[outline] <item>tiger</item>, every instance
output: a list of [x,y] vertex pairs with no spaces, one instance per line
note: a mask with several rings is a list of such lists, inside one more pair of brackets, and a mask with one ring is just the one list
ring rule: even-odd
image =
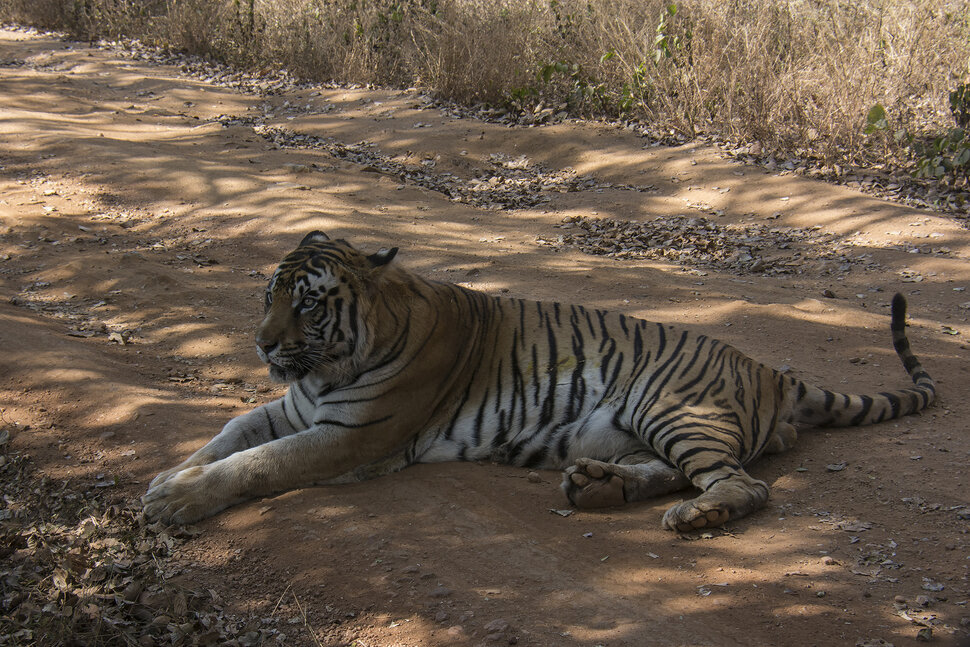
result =
[[230,420],[214,438],[180,464],[155,476],[142,500],[145,518],[170,524],[191,524],[247,500],[305,486],[356,482],[391,473],[413,464],[447,461],[491,461],[529,468],[563,470],[561,489],[576,509],[613,507],[674,493],[694,485],[696,496],[675,503],[663,514],[662,527],[681,533],[717,527],[762,508],[769,497],[768,484],[749,475],[743,467],[762,456],[790,449],[802,428],[869,425],[919,412],[935,401],[936,385],[912,352],[905,331],[906,299],[897,293],[890,302],[893,346],[914,386],[861,396],[825,390],[754,360],[728,344],[698,332],[596,308],[491,295],[454,284],[425,279],[394,261],[398,247],[366,254],[345,241],[314,230],[284,258],[267,283],[264,315],[255,332],[256,349],[272,380],[290,385],[283,396]]

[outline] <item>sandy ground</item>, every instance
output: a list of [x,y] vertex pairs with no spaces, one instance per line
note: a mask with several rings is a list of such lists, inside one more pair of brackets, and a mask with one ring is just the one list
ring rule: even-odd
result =
[[[119,499],[136,499],[153,476],[196,450],[230,418],[280,394],[256,358],[251,337],[261,310],[261,291],[277,260],[314,227],[369,249],[399,245],[399,261],[425,275],[511,296],[577,302],[691,327],[732,343],[760,360],[831,388],[860,391],[904,386],[907,380],[889,345],[888,301],[895,290],[910,298],[910,339],[940,388],[941,400],[924,414],[870,428],[805,432],[793,452],[763,460],[751,471],[773,488],[767,508],[714,533],[685,538],[659,529],[662,512],[676,497],[604,512],[551,513],[568,507],[555,472],[538,473],[487,464],[423,465],[365,484],[294,491],[234,508],[200,525],[203,533],[183,546],[172,567],[185,582],[218,590],[230,612],[268,618],[292,645],[836,645],[915,644],[919,628],[929,626],[936,644],[961,644],[968,632],[970,347],[970,234],[962,221],[874,199],[851,189],[736,164],[705,145],[657,148],[623,129],[574,123],[535,128],[509,128],[424,109],[417,93],[319,88],[261,97],[180,75],[177,68],[132,61],[112,53],[22,32],[0,31],[0,395],[4,422],[30,426],[13,438],[13,449],[31,452],[43,474],[84,485],[111,473]],[[596,216],[638,221],[680,214],[709,217],[719,223],[811,228],[853,241],[852,255],[864,257],[844,273],[808,255],[797,273],[779,276],[744,275],[647,260],[621,260],[541,245],[536,237],[557,238],[564,217]],[[555,193],[537,207],[504,211],[472,206],[369,166],[316,150],[279,147],[242,122],[223,127],[219,115],[264,116],[267,124],[348,144],[365,140],[388,159],[468,181],[494,154],[593,176],[602,184],[627,185]]]

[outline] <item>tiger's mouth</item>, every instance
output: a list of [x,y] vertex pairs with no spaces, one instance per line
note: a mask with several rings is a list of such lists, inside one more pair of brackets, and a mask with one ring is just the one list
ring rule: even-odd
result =
[[331,352],[325,352],[321,349],[313,349],[309,352],[303,352],[292,356],[272,357],[258,349],[258,354],[261,360],[268,365],[271,380],[280,383],[285,383],[298,381],[310,373],[324,369],[338,360],[337,356]]
[[270,379],[274,382],[281,383],[286,383],[296,381],[305,376],[309,371],[304,362],[299,361],[299,357],[277,357],[267,353],[257,345],[257,354],[260,360],[268,366]]
[[282,366],[276,363],[268,362],[270,379],[274,382],[281,383],[288,383],[297,381],[305,377],[308,371],[299,367],[286,366]]

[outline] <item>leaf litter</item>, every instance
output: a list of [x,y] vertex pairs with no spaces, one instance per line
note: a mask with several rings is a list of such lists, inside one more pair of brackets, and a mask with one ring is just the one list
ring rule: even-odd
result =
[[258,619],[236,617],[224,611],[220,595],[212,589],[193,589],[171,579],[178,571],[168,565],[168,557],[189,538],[202,534],[198,529],[169,527],[146,523],[137,504],[131,504],[110,490],[116,479],[101,474],[94,485],[51,479],[39,473],[29,454],[9,450],[10,428],[1,428],[0,433],[0,565],[0,645],[78,645],[103,646],[173,645],[250,647],[280,638],[276,629],[268,628]]
[[673,215],[642,222],[568,215],[557,227],[565,231],[555,237],[539,236],[536,241],[539,245],[555,249],[576,248],[585,253],[623,259],[647,258],[669,261],[689,266],[711,268],[741,274],[786,275],[803,273],[814,270],[823,274],[845,274],[852,268],[861,266],[868,270],[879,269],[869,254],[864,252],[843,237],[814,228],[783,227],[760,224],[722,224],[701,216]]

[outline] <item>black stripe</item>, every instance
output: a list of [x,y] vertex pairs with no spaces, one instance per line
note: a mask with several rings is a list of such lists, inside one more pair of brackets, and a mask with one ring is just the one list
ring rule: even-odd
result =
[[900,398],[895,393],[888,392],[878,394],[883,397],[888,401],[891,408],[891,418],[895,419],[900,416],[900,407],[901,403]]
[[[305,428],[309,426],[301,414],[298,407],[293,407],[296,415],[301,424]],[[289,422],[289,415],[287,409],[287,399],[285,396],[281,401],[281,403],[284,415]]]
[[394,414],[389,414],[389,415],[376,419],[360,423],[348,423],[341,421],[330,419],[319,419],[314,421],[314,425],[331,425],[346,428],[361,428],[382,423],[392,418]]
[[704,474],[726,468],[731,469],[738,469],[740,466],[736,463],[724,461],[716,461],[707,465],[688,472],[684,472],[688,479],[692,480]]
[[485,408],[487,404],[489,394],[489,390],[487,387],[480,403],[473,427],[473,444],[477,447],[481,445],[483,420]]
[[871,396],[861,395],[860,398],[862,402],[862,408],[859,412],[850,422],[850,426],[856,426],[860,424],[865,420],[871,409],[873,402]]
[[263,408],[263,411],[266,417],[268,427],[271,435],[273,439],[279,439],[280,437],[270,415],[267,408]]

